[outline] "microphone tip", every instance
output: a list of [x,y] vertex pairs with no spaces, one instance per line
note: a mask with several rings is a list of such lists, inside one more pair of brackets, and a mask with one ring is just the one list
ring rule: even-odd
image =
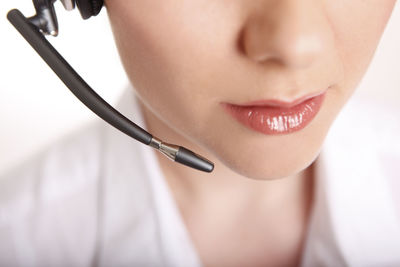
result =
[[178,153],[176,155],[175,161],[198,170],[210,173],[211,172],[212,172],[214,168],[214,164],[212,162],[205,158],[183,147],[179,147]]

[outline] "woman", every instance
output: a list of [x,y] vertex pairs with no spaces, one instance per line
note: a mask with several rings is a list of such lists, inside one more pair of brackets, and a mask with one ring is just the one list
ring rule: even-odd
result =
[[[144,125],[153,135],[189,148],[214,162],[215,170],[209,175],[173,163],[101,124],[90,128],[55,146],[24,169],[11,174],[9,179],[2,179],[6,199],[0,203],[6,218],[0,232],[1,240],[12,240],[12,246],[4,245],[0,258],[5,263],[77,266],[97,265],[112,266],[297,266],[394,266],[399,263],[400,227],[388,180],[377,179],[375,164],[380,165],[379,159],[369,157],[373,152],[365,148],[364,138],[369,128],[347,116],[338,122],[330,142],[332,149],[318,157],[330,127],[354,91],[368,67],[396,0],[315,1],[309,0],[254,1],[136,1],[110,0],[105,3],[121,59],[137,98],[127,93],[120,108]],[[346,113],[356,118],[360,109],[354,108]],[[368,164],[367,172],[359,172],[357,166]]]

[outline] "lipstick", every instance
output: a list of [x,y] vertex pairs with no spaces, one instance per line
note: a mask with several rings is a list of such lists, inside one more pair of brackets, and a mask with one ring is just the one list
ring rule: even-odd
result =
[[312,97],[304,97],[290,103],[276,100],[268,100],[256,101],[243,105],[238,105],[227,103],[222,103],[225,110],[239,122],[249,128],[258,132],[269,135],[273,135],[286,134],[299,131],[308,125],[317,114],[323,102],[325,96],[325,92]]

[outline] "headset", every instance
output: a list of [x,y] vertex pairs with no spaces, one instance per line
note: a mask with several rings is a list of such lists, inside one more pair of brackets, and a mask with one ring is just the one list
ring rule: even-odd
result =
[[[166,143],[155,137],[131,121],[115,109],[96,93],[79,75],[57,51],[45,37],[45,35],[58,36],[58,24],[54,4],[57,0],[32,0],[36,11],[34,16],[27,18],[17,9],[13,9],[7,13],[7,18],[11,23],[42,58],[63,82],[78,99],[102,119],[122,132],[142,143],[153,147],[172,160],[201,171],[208,172],[212,172],[214,168],[214,164],[203,157],[181,146]],[[61,0],[66,10],[73,10],[76,5],[83,19],[87,19],[98,14],[104,5],[103,0]]]

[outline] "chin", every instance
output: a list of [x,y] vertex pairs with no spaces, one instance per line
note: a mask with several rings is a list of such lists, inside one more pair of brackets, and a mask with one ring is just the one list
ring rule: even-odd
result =
[[242,159],[242,161],[237,161],[238,157],[232,158],[235,160],[230,160],[230,158],[225,158],[220,160],[224,165],[234,172],[244,177],[249,179],[260,180],[274,180],[286,178],[298,174],[304,170],[308,167],[314,162],[320,152],[318,150],[310,155],[302,155],[296,158],[288,159],[284,157],[282,158],[275,158],[271,160],[267,157],[258,159]]

